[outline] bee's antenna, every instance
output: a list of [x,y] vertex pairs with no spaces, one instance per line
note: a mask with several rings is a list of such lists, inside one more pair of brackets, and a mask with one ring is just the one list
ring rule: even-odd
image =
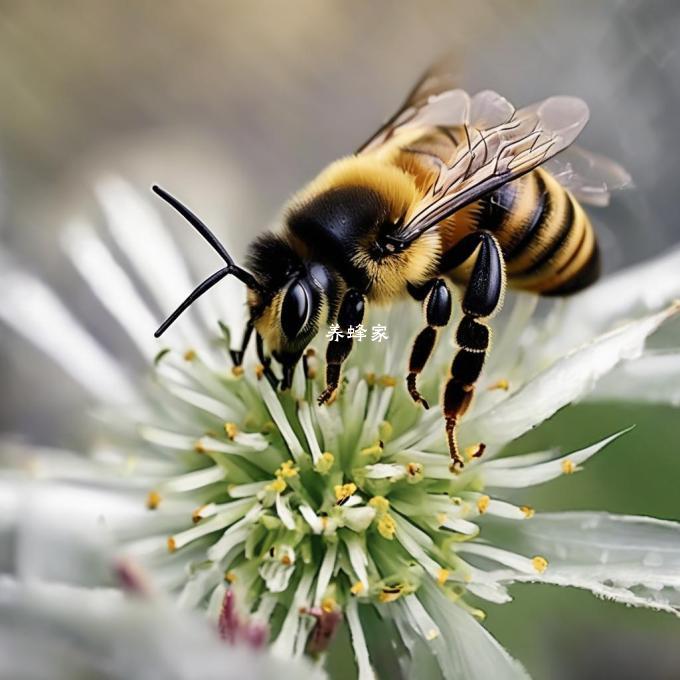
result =
[[254,290],[261,290],[261,286],[249,272],[236,265],[226,249],[223,245],[206,225],[190,210],[176,198],[157,185],[153,185],[152,190],[181,214],[201,235],[223,259],[228,265],[217,271],[196,287],[171,315],[167,318],[154,334],[155,337],[160,337],[175,320],[197,299],[227,275],[232,274],[250,288]]

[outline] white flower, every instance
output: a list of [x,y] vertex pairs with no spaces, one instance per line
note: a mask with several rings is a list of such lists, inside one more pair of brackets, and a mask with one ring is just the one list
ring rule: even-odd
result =
[[[580,471],[587,461],[622,433],[602,433],[602,440],[566,454],[553,449],[500,458],[504,447],[575,400],[603,397],[636,400],[643,389],[648,399],[677,402],[678,338],[658,333],[662,349],[646,350],[646,340],[678,311],[680,251],[601,283],[573,300],[556,305],[547,317],[536,316],[534,296],[509,295],[505,312],[494,321],[495,343],[474,404],[461,425],[459,438],[468,460],[462,474],[452,476],[439,410],[424,411],[412,403],[401,383],[410,342],[418,323],[418,309],[399,304],[376,320],[389,329],[389,342],[358,344],[346,367],[342,394],[329,408],[315,406],[322,380],[311,356],[307,375],[298,369],[290,392],[277,394],[248,359],[244,375],[229,374],[225,346],[241,329],[243,291],[230,281],[176,326],[170,348],[152,340],[153,320],[176,303],[192,285],[183,258],[161,227],[153,209],[130,187],[118,179],[101,183],[97,194],[108,217],[106,228],[126,262],[122,267],[88,223],[73,225],[63,242],[66,253],[147,362],[155,364],[151,383],[120,365],[76,320],[45,285],[7,260],[0,279],[5,298],[0,308],[1,319],[55,359],[106,409],[99,443],[88,463],[74,455],[34,452],[30,472],[54,480],[75,479],[122,493],[138,505],[130,518],[109,516],[108,522],[126,558],[144,566],[154,584],[173,594],[181,608],[204,608],[218,622],[230,597],[243,621],[268,625],[272,652],[285,658],[322,655],[342,615],[349,628],[361,680],[372,677],[371,643],[361,619],[368,607],[378,608],[386,636],[395,626],[407,650],[424,645],[432,650],[446,678],[521,678],[527,674],[478,623],[484,612],[469,605],[467,594],[498,604],[512,599],[506,587],[513,582],[532,581],[577,586],[617,601],[680,613],[680,525],[659,520],[592,513],[540,513],[511,501],[521,489]],[[442,342],[420,385],[425,396],[435,397],[453,351],[450,342]],[[134,287],[128,271],[143,284],[143,292]],[[43,333],[46,317],[57,336]],[[216,321],[222,320],[228,336],[221,336]],[[82,512],[97,512],[95,500]],[[324,355],[320,339],[315,357]],[[407,673],[409,658],[400,659]]]

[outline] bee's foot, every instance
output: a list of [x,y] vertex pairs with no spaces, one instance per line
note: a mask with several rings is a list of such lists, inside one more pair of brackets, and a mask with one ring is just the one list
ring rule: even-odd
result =
[[407,377],[407,386],[409,394],[415,403],[420,403],[426,410],[429,409],[429,405],[427,401],[422,396],[418,390],[416,386],[416,373],[409,373]]
[[336,389],[335,387],[331,387],[329,386],[322,392],[318,398],[317,402],[320,406],[327,403],[330,403],[335,393]]

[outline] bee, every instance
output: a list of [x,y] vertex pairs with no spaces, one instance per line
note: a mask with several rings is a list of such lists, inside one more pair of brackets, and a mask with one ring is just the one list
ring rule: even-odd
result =
[[318,398],[319,404],[329,403],[340,383],[342,365],[352,350],[353,340],[347,330],[362,323],[367,304],[388,304],[400,298],[413,298],[423,306],[425,322],[414,339],[405,384],[414,402],[430,407],[418,390],[417,377],[424,369],[442,329],[449,323],[453,304],[451,285],[460,286],[462,315],[455,330],[456,348],[440,400],[453,473],[464,467],[455,432],[471,401],[490,346],[489,321],[501,306],[506,286],[547,296],[568,296],[592,284],[600,274],[600,256],[595,232],[580,202],[606,203],[609,188],[626,184],[627,176],[621,168],[609,160],[576,149],[556,159],[578,136],[590,116],[586,103],[574,97],[556,96],[518,110],[499,94],[486,90],[472,96],[452,86],[447,77],[429,73],[416,85],[399,111],[354,153],[331,164],[288,202],[279,229],[258,236],[248,248],[247,270],[238,266],[207,226],[173,196],[156,186],[154,191],[180,212],[224,260],[226,265],[199,285],[155,333],[158,338],[192,302],[229,274],[246,284],[249,318],[240,349],[231,352],[235,365],[240,365],[253,332],[266,377],[277,384],[271,358],[281,364],[281,389],[289,388],[295,367],[322,325],[337,324],[342,336],[327,344],[325,386]]

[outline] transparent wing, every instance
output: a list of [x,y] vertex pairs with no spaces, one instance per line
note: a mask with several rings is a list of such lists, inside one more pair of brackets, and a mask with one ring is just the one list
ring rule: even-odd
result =
[[436,67],[427,71],[411,91],[402,105],[392,117],[358,149],[356,153],[364,153],[375,149],[405,130],[412,129],[417,126],[424,127],[442,125],[462,125],[469,113],[470,99],[466,92],[455,88],[453,76],[449,73]]
[[517,111],[505,98],[491,91],[484,91],[467,100],[466,109],[459,110],[465,98],[456,90],[429,98],[425,106],[415,113],[413,120],[419,119],[418,123],[406,122],[405,125],[434,125],[433,120],[440,121],[444,111],[439,102],[450,98],[456,101],[457,109],[449,103],[448,111],[454,111],[461,116],[464,139],[451,163],[438,163],[438,174],[429,193],[417,206],[405,225],[393,238],[402,244],[410,242],[445,218],[492,190],[532,170],[568,147],[582,130],[588,119],[589,112],[586,104],[580,99],[562,96],[553,97]]
[[554,177],[580,201],[595,206],[605,206],[609,203],[611,191],[631,187],[632,183],[631,177],[624,168],[609,158],[585,150],[577,146],[573,145],[558,156],[549,160],[544,167]]

